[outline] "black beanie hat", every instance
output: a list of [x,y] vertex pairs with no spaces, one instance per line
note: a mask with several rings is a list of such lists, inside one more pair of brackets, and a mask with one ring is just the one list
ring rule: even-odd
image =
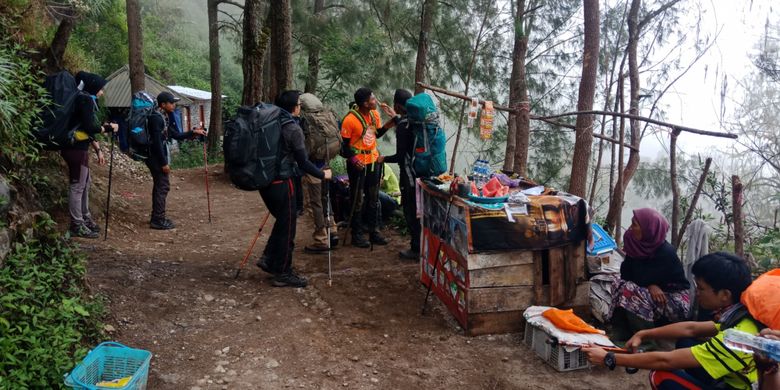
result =
[[370,89],[366,87],[362,87],[357,90],[354,94],[354,102],[360,107],[366,102],[368,101],[373,93],[374,92]]
[[101,90],[102,90],[107,83],[107,81],[100,76],[95,74],[82,71],[77,73],[76,78],[77,84],[83,82],[84,84],[83,90],[91,95],[95,95]]
[[405,106],[407,100],[411,98],[413,94],[409,91],[405,89],[397,89],[394,94],[394,104],[399,104],[397,105]]

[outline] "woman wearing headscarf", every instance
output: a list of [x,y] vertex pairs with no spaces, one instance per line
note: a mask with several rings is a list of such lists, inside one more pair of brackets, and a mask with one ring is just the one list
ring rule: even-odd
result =
[[629,336],[639,330],[655,327],[657,321],[676,322],[686,319],[690,310],[689,283],[685,276],[684,268],[673,247],[665,238],[669,228],[668,222],[658,211],[648,208],[633,210],[632,226],[624,233],[624,250],[626,257],[621,265],[620,279],[616,281],[614,287],[612,324],[621,331],[627,331]]
[[89,166],[89,145],[93,146],[99,163],[104,165],[105,161],[95,137],[98,133],[115,130],[119,127],[115,124],[99,125],[97,119],[97,100],[103,93],[103,88],[108,82],[98,75],[81,71],[76,76],[76,81],[82,91],[76,98],[73,115],[70,120],[69,128],[74,129],[73,143],[63,148],[60,152],[68,167],[69,183],[69,199],[68,203],[71,220],[69,230],[73,236],[80,237],[95,238],[99,236],[99,226],[93,221],[89,208],[89,189],[91,181]]

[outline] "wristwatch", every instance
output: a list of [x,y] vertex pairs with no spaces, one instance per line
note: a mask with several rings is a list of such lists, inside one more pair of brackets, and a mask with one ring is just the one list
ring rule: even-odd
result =
[[614,352],[607,352],[607,353],[604,358],[604,365],[610,370],[614,370],[616,367],[616,360]]

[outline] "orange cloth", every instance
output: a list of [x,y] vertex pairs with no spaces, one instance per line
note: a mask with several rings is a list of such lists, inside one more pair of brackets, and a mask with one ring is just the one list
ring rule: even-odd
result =
[[559,329],[574,332],[581,333],[604,334],[606,333],[602,330],[597,329],[590,325],[574,314],[572,309],[562,310],[555,308],[553,308],[543,311],[542,316],[550,321]]
[[780,330],[780,299],[778,299],[778,292],[780,292],[780,269],[774,269],[767,272],[755,279],[747,289],[741,294],[741,303],[746,306],[753,318],[772,329]]
[[358,151],[356,154],[357,159],[367,165],[376,161],[379,155],[377,148],[376,137],[377,129],[382,126],[380,115],[377,110],[372,110],[368,116],[360,113],[367,126],[365,130],[362,121],[352,113],[347,114],[342,123],[341,130],[341,137],[350,139],[350,146]]

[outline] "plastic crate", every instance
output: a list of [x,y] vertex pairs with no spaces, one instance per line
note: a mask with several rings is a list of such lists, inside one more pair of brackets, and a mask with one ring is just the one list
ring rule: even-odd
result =
[[588,255],[593,256],[611,251],[617,248],[617,245],[615,241],[602,227],[595,223],[592,223],[591,226],[594,242],[594,247],[588,251]]
[[567,352],[562,346],[558,345],[554,346],[547,342],[550,337],[543,329],[534,326],[526,321],[524,336],[524,340],[525,344],[550,365],[557,370],[563,372],[587,368],[590,366],[586,355],[581,349],[577,349],[571,352]]
[[[103,342],[93,349],[87,355],[65,378],[65,385],[72,388],[93,390],[104,389],[146,390],[149,367],[152,354],[145,350],[131,348],[116,342]],[[110,381],[128,377],[132,378],[124,387],[111,387],[95,386],[100,381]]]

